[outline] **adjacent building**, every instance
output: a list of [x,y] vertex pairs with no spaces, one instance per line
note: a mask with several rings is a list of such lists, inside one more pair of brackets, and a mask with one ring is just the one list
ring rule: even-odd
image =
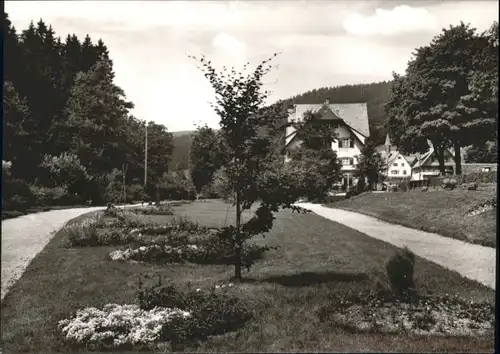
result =
[[412,162],[414,159],[414,155],[408,155],[406,156],[400,153],[394,145],[392,144],[389,133],[386,135],[386,139],[384,145],[379,146],[375,149],[380,153],[386,164],[386,168],[383,173],[386,181],[396,181],[409,180],[412,175]]

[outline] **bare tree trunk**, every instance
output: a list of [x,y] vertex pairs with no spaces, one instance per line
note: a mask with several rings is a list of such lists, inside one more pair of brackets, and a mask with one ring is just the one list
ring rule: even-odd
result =
[[238,192],[236,192],[236,224],[235,247],[235,280],[242,280],[241,267],[241,237],[240,233],[241,225],[241,212],[240,197]]
[[454,146],[454,154],[455,170],[455,174],[457,175],[461,175],[462,173],[461,162],[462,164],[461,157],[461,146],[457,143],[455,143]]
[[444,154],[444,149],[443,147],[439,147],[436,151],[438,159],[439,165],[439,169],[442,176],[446,175],[445,174]]

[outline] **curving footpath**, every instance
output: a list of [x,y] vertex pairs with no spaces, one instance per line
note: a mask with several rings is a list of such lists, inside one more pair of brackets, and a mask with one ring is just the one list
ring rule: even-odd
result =
[[373,217],[354,212],[331,208],[311,203],[297,203],[296,205],[313,212],[325,218],[345,225],[369,236],[391,244],[400,248],[406,247],[419,256],[451,270],[458,272],[463,276],[495,289],[496,249],[479,245],[472,244],[439,235],[385,222]]
[[[9,289],[20,277],[30,262],[47,244],[56,232],[66,224],[70,220],[84,214],[105,209],[107,207],[92,207],[88,208],[77,208],[58,210],[36,213],[2,221],[1,252],[1,299],[3,300]],[[140,204],[125,206],[139,206]]]

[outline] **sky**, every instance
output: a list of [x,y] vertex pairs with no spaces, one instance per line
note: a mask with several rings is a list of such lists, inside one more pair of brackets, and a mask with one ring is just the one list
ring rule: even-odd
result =
[[5,10],[18,31],[26,29],[31,21],[37,22],[40,18],[52,26],[58,36],[65,38],[68,33],[75,34],[83,40],[88,33],[95,43],[100,37],[109,49],[116,76],[115,83],[125,90],[127,98],[135,104],[132,114],[139,118],[165,125],[169,131],[191,130],[200,125],[217,128],[219,120],[210,105],[214,98],[212,87],[189,55],[199,56],[203,54],[218,67],[225,65],[239,69],[248,61],[254,67],[277,52],[282,53],[272,61],[277,65],[264,79],[264,88],[272,92],[268,104],[315,88],[390,80],[393,72],[403,73],[414,49],[428,44],[443,28],[465,22],[484,32],[499,16],[498,1],[379,1],[375,0],[367,1],[253,1],[5,1]]

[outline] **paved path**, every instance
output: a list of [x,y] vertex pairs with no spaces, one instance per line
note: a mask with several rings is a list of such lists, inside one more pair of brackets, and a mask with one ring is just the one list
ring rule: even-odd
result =
[[105,207],[92,207],[90,208],[77,208],[49,211],[26,215],[11,219],[3,220],[1,227],[2,232],[1,239],[1,299],[3,299],[9,289],[20,277],[30,262],[47,244],[55,233],[61,228],[70,220],[86,213],[105,209]]
[[439,235],[385,222],[373,217],[354,212],[325,207],[321,205],[309,203],[297,203],[297,205],[312,211],[325,218],[345,225],[351,228],[400,248],[406,246],[417,255],[449,269],[456,271],[463,276],[495,289],[495,279],[496,249],[468,243]]

